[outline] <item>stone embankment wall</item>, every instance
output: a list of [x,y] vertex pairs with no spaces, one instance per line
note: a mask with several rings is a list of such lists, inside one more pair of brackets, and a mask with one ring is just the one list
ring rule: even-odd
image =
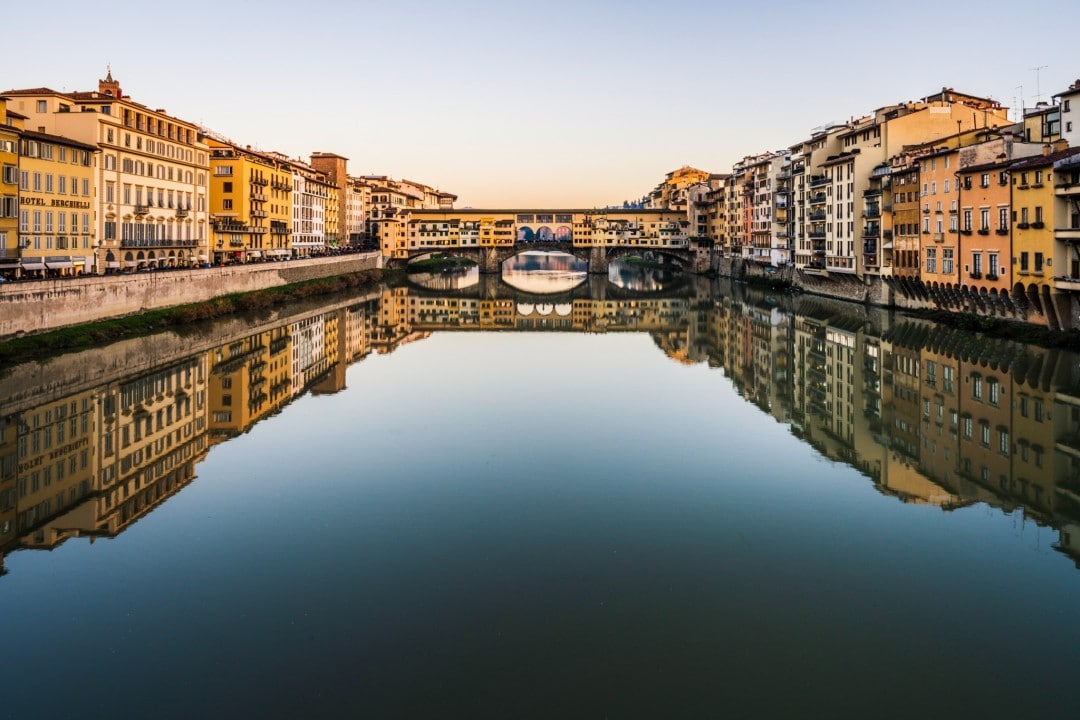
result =
[[787,283],[807,293],[885,307],[910,310],[935,309],[1024,322],[1047,327],[1053,330],[1080,329],[1080,297],[1075,293],[1052,294],[1048,287],[1041,293],[989,293],[965,286],[929,286],[916,279],[902,278],[860,277],[835,273],[824,275],[799,271],[791,267],[776,268],[743,259],[725,257],[714,260],[713,268],[719,275],[750,282],[757,280],[777,281]]
[[266,308],[247,314],[234,316],[141,337],[125,339],[102,346],[11,366],[0,373],[0,414],[8,416],[91,389],[130,378],[172,362],[212,350],[240,338],[252,336],[288,323],[294,323],[352,306],[378,297],[378,291],[373,289],[329,304],[325,298],[314,298],[285,306]]
[[292,283],[368,270],[381,266],[381,256],[376,252],[281,262],[271,262],[191,270],[96,276],[56,280],[10,283],[0,285],[0,338],[39,332],[158,309],[205,301],[228,294],[256,291]]

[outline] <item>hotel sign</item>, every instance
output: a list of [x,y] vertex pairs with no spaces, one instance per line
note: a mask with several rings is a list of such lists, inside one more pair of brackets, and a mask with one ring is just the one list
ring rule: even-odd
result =
[[67,200],[54,198],[47,202],[44,198],[36,197],[22,197],[20,200],[20,205],[31,206],[38,206],[59,208],[80,209],[90,209],[90,201]]

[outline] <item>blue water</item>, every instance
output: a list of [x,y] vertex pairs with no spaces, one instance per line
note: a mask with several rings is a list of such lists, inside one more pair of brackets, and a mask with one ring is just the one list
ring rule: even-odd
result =
[[899,502],[850,465],[828,459],[793,435],[790,426],[743,400],[725,369],[673,362],[647,333],[439,333],[349,366],[344,391],[305,396],[209,451],[192,483],[114,539],[71,539],[50,551],[11,551],[0,586],[4,657],[2,717],[142,717],[1070,717],[1080,699],[1080,571],[1056,549],[1057,529],[980,502],[955,510]]

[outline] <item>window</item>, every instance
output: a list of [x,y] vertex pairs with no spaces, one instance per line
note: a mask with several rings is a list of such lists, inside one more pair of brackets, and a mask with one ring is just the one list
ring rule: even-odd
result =
[[936,248],[926,248],[926,269],[928,273],[937,273],[937,267]]
[[1020,253],[1020,272],[1029,272],[1029,253],[1025,251]]
[[976,277],[982,274],[982,253],[977,251],[973,251],[972,256],[972,275]]
[[47,112],[47,100],[37,100],[37,112],[43,113]]
[[1003,429],[999,429],[999,439],[998,450],[1003,455],[1009,455],[1010,447],[1010,439],[1009,432]]
[[1000,385],[998,381],[992,377],[987,380],[988,394],[988,400],[991,404],[996,405],[999,403],[1000,393]]
[[971,232],[972,228],[972,210],[969,208],[965,208],[963,211],[963,230],[967,232]]
[[980,230],[984,231],[988,231],[990,226],[990,213],[989,208],[981,208],[980,211]]
[[1042,272],[1043,266],[1043,252],[1034,252],[1034,272]]
[[990,181],[990,175],[989,172],[980,174],[980,186],[984,188],[989,187]]
[[999,273],[999,257],[997,253],[990,253],[988,257],[988,276],[992,276],[990,279],[996,278]]
[[223,210],[229,210],[233,209],[233,203],[232,199],[223,199]]
[[998,226],[1000,230],[1008,230],[1008,218],[1009,210],[1007,206],[1000,206],[999,209]]
[[951,274],[954,270],[954,248],[943,248],[942,255],[942,272],[945,274]]
[[1035,208],[1035,216],[1034,222],[1039,223],[1043,223],[1043,209],[1040,205]]

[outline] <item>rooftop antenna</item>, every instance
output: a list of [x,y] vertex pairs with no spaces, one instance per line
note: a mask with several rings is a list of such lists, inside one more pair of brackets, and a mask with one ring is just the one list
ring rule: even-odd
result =
[[1041,75],[1041,70],[1047,68],[1047,65],[1042,65],[1029,69],[1036,73],[1036,81],[1037,85],[1036,98],[1036,105],[1041,99],[1041,85],[1040,81]]
[[1022,122],[1024,118],[1025,112],[1023,88],[1022,84],[1014,88],[1019,91],[1019,111],[1017,120]]

